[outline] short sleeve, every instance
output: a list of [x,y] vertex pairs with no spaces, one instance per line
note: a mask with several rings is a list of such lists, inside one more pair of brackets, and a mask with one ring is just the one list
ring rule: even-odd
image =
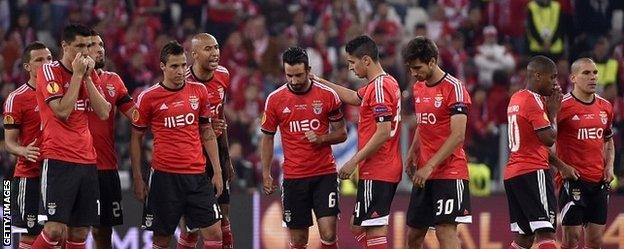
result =
[[335,122],[340,120],[343,119],[344,115],[342,111],[342,102],[336,92],[335,94],[332,90],[329,103],[331,103],[331,107],[329,112],[328,114],[328,118],[330,122]]
[[135,108],[132,113],[132,123],[134,127],[141,129],[146,129],[151,119],[152,112],[151,104],[148,96],[143,92],[138,96]]
[[551,123],[544,109],[543,103],[538,97],[530,96],[525,102],[527,106],[524,113],[526,118],[531,125],[534,130],[539,130],[550,127]]
[[393,101],[396,97],[393,95],[396,95],[388,85],[390,84],[384,84],[384,77],[380,77],[373,83],[369,85],[370,89],[364,97],[365,100],[369,105],[372,110],[373,116],[377,122],[382,122],[391,121],[394,114],[393,107],[398,104]]
[[272,135],[276,133],[278,125],[278,118],[274,109],[277,102],[273,101],[273,97],[268,97],[265,104],[265,109],[261,119],[261,129],[264,133]]
[[60,85],[62,79],[60,74],[52,67],[52,64],[44,64],[37,72],[37,91],[41,92],[44,99],[46,103],[54,99],[63,97],[64,93],[64,87]]
[[127,89],[123,81],[119,76],[115,74],[114,78],[116,95],[115,106],[117,106],[121,112],[125,113],[129,110],[134,106],[134,103],[132,98],[129,94]]
[[202,84],[196,84],[196,85],[199,90],[199,116],[202,118],[206,118],[208,119],[213,117],[213,115],[211,111],[211,106],[208,95],[208,91],[206,87]]
[[450,83],[450,87],[448,87],[446,98],[447,102],[447,107],[452,115],[459,114],[468,114],[468,109],[471,104],[470,96],[463,83],[462,83],[456,79],[452,78],[447,78]]
[[[612,106],[609,103],[606,109],[607,122],[606,127],[604,134],[605,141],[612,138],[614,134],[613,129],[613,110]],[[601,120],[603,118],[601,115]],[[600,114],[603,115],[602,113]]]
[[5,102],[4,108],[3,119],[4,129],[15,129],[19,128],[22,121],[22,113],[20,109],[19,100],[15,99],[14,93],[10,94]]

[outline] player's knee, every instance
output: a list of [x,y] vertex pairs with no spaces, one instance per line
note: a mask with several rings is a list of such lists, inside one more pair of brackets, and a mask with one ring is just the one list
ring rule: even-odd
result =
[[408,227],[407,236],[407,244],[409,249],[420,248],[422,248],[423,242],[424,244],[424,239],[428,230],[429,229],[417,229],[410,227]]
[[290,240],[290,244],[294,245],[295,246],[302,246],[307,244],[308,242],[308,238],[306,235],[302,234],[296,234],[292,233],[291,236]]
[[541,228],[543,229],[539,229],[535,230],[535,239],[538,243],[540,241],[551,240],[555,240],[556,238],[556,236],[553,229],[551,228]]
[[576,248],[578,245],[580,237],[580,234],[575,231],[564,231],[564,235],[562,237],[562,244],[568,247],[569,248]]
[[180,233],[180,238],[181,238],[187,241],[197,241],[199,237],[199,232],[193,231],[195,232],[189,232],[184,230],[186,229],[182,229]]
[[440,224],[435,226],[435,229],[437,237],[439,238],[442,236],[447,236],[453,234],[455,234],[457,230],[457,226],[454,224]]
[[61,240],[64,236],[64,233],[66,229],[65,225],[60,223],[52,222],[47,222],[44,227],[44,231],[45,231],[47,237],[52,240],[57,241]]
[[211,226],[206,228],[204,228],[200,229],[201,234],[204,239],[209,240],[222,240],[222,234],[221,227],[220,223],[216,223]]
[[532,245],[534,240],[534,236],[532,235],[528,235],[518,234],[514,239],[515,243],[523,248],[531,248]]
[[336,233],[333,231],[322,231],[320,234],[321,240],[323,241],[330,242],[334,242],[336,239]]
[[68,229],[68,236],[69,240],[74,241],[84,241],[86,240],[88,235],[89,229],[88,227],[72,227]]
[[601,248],[601,247],[603,243],[601,236],[591,236],[587,238],[586,239],[585,244],[585,248],[597,248],[595,249]]
[[357,235],[361,234],[367,231],[366,230],[364,227],[352,225],[351,224],[350,229],[352,233],[352,234]]

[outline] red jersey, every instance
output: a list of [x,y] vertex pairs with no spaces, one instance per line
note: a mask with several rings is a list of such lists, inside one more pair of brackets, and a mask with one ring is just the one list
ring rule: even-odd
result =
[[[51,100],[63,97],[71,81],[72,72],[68,69],[59,61],[55,61],[44,65],[38,70],[36,92],[37,102],[40,108],[41,124],[41,128],[42,132],[41,137],[42,143],[41,150],[42,158],[59,160],[68,162],[84,164],[96,164],[96,152],[93,145],[92,135],[89,130],[88,119],[87,115],[89,102],[88,93],[83,81],[79,91],[78,97],[73,110],[66,121],[59,119],[48,104]],[[99,83],[97,74],[94,70],[91,76],[95,84]]]
[[88,113],[89,121],[89,128],[92,135],[95,149],[97,153],[97,166],[98,170],[116,170],[118,166],[115,145],[115,111],[118,107],[121,112],[125,113],[132,108],[134,104],[122,80],[116,73],[104,71],[99,75],[100,81],[97,86],[107,102],[111,103],[112,107],[107,120],[102,120],[92,111]]
[[[40,128],[41,123],[39,113],[39,108],[37,104],[35,89],[26,83],[9,94],[4,105],[4,129],[19,129],[19,134],[18,141],[21,146],[25,146],[38,139],[35,146],[40,146],[41,142],[39,138],[41,133]],[[40,177],[40,162],[32,162],[27,160],[23,157],[19,156],[16,163],[14,177]]]
[[[413,87],[414,102],[417,121],[419,127],[420,145],[419,144],[420,151],[418,161],[418,168],[424,167],[428,160],[440,149],[451,133],[451,116],[457,114],[466,114],[471,103],[470,97],[462,82],[446,73],[442,80],[433,86],[427,86],[425,81],[416,82]],[[452,154],[440,163],[431,174],[429,179],[469,179],[466,156],[462,145],[455,149]]]
[[283,170],[285,179],[294,179],[327,174],[336,172],[335,162],[330,145],[316,146],[307,140],[305,133],[312,130],[317,134],[329,134],[330,122],[340,121],[343,117],[341,110],[341,102],[336,92],[330,88],[314,81],[308,91],[303,93],[294,92],[285,84],[270,94],[265,103],[265,112],[262,119],[261,130],[268,134],[275,134],[278,127],[281,134],[284,156]]
[[215,117],[223,117],[223,106],[225,102],[225,93],[229,87],[230,81],[230,76],[229,72],[226,68],[222,66],[218,66],[215,70],[212,78],[206,81],[203,81],[198,78],[192,70],[192,67],[188,67],[186,75],[186,80],[202,83],[205,85],[208,91],[209,101],[211,108],[211,114]]
[[508,129],[509,147],[511,151],[509,159],[504,175],[504,180],[517,176],[543,169],[547,170],[549,166],[548,159],[549,149],[538,139],[537,132],[540,130],[550,128],[551,124],[544,109],[544,105],[540,95],[526,89],[523,89],[513,94],[508,105],[507,111],[508,117]]
[[[610,102],[597,95],[591,103],[584,103],[568,92],[562,100],[562,106],[557,118],[557,125],[558,129],[557,140],[557,155],[562,161],[576,169],[579,173],[582,180],[596,183],[602,180],[605,166],[604,147],[605,141],[612,137],[613,108]],[[561,178],[557,173],[557,181],[560,182]]]
[[402,173],[402,157],[399,148],[401,100],[401,91],[396,80],[391,76],[386,73],[377,77],[358,90],[357,93],[361,100],[360,115],[358,122],[358,150],[361,150],[368,142],[374,134],[377,128],[377,122],[391,121],[391,137],[373,154],[359,164],[359,178],[367,180],[376,180],[396,183],[400,181]]
[[180,89],[169,89],[161,83],[152,86],[141,93],[137,99],[137,110],[133,112],[133,125],[140,129],[151,127],[154,138],[154,145],[152,167],[156,170],[172,173],[183,174],[200,174],[205,172],[205,158],[202,152],[202,143],[199,124],[201,118],[206,120],[211,117],[207,90],[203,84],[187,81]]

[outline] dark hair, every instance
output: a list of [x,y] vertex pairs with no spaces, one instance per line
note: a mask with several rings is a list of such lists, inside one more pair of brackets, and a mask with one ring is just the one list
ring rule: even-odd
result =
[[289,47],[282,55],[282,62],[290,65],[294,65],[302,63],[304,64],[305,69],[308,69],[309,65],[309,59],[306,50],[300,47]]
[[378,48],[376,44],[370,37],[365,35],[361,35],[351,40],[346,44],[345,51],[350,55],[355,57],[359,59],[365,56],[369,56],[374,61],[379,61],[379,53]]
[[62,37],[62,41],[69,43],[73,42],[76,38],[77,36],[81,36],[86,37],[92,36],[93,32],[92,29],[80,24],[70,24],[65,27],[63,31]]
[[403,50],[402,53],[403,59],[406,64],[411,62],[417,59],[423,63],[428,63],[433,59],[437,59],[439,54],[438,49],[436,45],[433,41],[428,38],[422,36],[418,36],[410,41]]
[[160,62],[166,64],[169,56],[172,55],[179,55],[184,54],[184,50],[183,46],[178,43],[177,41],[173,40],[169,41],[166,45],[165,44],[161,50],[160,55]]
[[545,56],[541,55],[538,55],[531,58],[527,66],[527,70],[531,71],[542,72],[551,72],[556,69],[556,65],[553,60]]
[[47,49],[47,46],[41,42],[39,41],[34,41],[26,46],[23,51],[21,61],[22,59],[22,63],[29,63],[32,58],[31,57],[31,51],[35,50],[46,49]]

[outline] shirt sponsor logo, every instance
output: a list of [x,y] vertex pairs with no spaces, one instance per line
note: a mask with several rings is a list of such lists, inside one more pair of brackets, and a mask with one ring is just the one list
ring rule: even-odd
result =
[[416,116],[418,125],[419,124],[435,124],[437,123],[437,119],[434,113],[417,113]]
[[193,124],[195,120],[195,116],[192,112],[187,114],[182,114],[175,116],[165,117],[164,120],[164,126],[168,128],[173,128],[182,127]]
[[577,135],[577,139],[581,140],[598,139],[602,139],[603,137],[604,130],[601,128],[597,128],[593,127],[595,128],[580,128],[578,131]]
[[308,120],[310,119],[306,119],[304,120],[300,120],[290,121],[289,124],[289,128],[290,132],[304,132],[313,130],[317,130],[319,129],[321,124],[319,120],[318,119],[314,119]]

